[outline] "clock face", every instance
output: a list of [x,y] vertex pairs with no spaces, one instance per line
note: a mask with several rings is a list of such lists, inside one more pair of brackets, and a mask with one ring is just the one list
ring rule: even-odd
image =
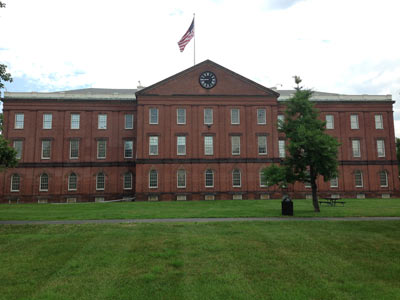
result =
[[216,85],[217,81],[216,75],[212,72],[210,71],[206,71],[202,73],[201,72],[199,79],[200,84],[203,88],[210,89],[214,87]]

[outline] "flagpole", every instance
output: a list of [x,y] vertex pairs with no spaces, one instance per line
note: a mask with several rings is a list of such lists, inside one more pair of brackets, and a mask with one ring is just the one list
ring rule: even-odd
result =
[[195,64],[195,47],[196,43],[195,42],[196,38],[196,34],[195,19],[195,13],[193,13],[193,17],[194,33],[194,66]]

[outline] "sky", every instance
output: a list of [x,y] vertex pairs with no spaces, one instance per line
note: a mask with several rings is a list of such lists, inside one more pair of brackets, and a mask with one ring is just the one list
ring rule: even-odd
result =
[[[345,94],[391,94],[396,103],[394,109],[396,136],[400,137],[400,43],[399,24],[400,1],[396,0],[216,0],[112,0],[1,0],[6,3],[6,8],[0,9],[0,63],[7,65],[7,69],[13,76],[14,82],[5,86],[8,92],[45,92],[84,88],[136,88],[139,82],[144,86],[148,86],[194,65],[194,45],[196,63],[209,59],[264,86],[290,90],[294,85],[293,75],[301,76],[305,87],[320,91]],[[195,12],[195,39],[190,42],[182,54],[179,50],[177,43],[189,27]]]

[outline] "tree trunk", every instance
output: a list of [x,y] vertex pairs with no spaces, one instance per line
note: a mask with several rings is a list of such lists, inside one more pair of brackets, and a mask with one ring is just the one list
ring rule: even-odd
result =
[[319,204],[318,200],[317,191],[316,177],[311,167],[310,172],[312,193],[312,197],[314,209],[315,212],[320,212]]

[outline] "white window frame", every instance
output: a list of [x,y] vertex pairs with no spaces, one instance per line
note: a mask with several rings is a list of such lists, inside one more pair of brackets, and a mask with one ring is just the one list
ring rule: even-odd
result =
[[[132,179],[133,177],[132,172],[125,172],[123,175],[123,189],[126,190],[132,190],[133,186],[132,181],[133,181]],[[130,183],[129,184],[127,187],[126,183]],[[129,175],[129,179],[128,177]]]
[[178,125],[182,125],[186,124],[186,108],[178,108],[176,109],[177,119],[177,123]]
[[[363,187],[363,172],[360,170],[356,170],[354,173],[355,187],[361,187],[359,188]],[[357,179],[356,177],[358,173],[360,175],[360,179],[359,177],[361,184],[357,184]]]
[[43,117],[43,129],[52,129],[52,114],[50,113],[44,113],[42,117]]
[[325,116],[326,124],[326,129],[334,129],[334,115],[328,114]]
[[[40,175],[39,190],[40,191],[48,191],[49,189],[49,177],[47,173],[43,173]],[[43,182],[45,177],[47,178],[47,182]],[[41,188],[45,185],[47,185],[47,188]]]
[[385,157],[385,141],[382,139],[378,139],[376,140],[377,150],[377,154],[379,158],[381,158]]
[[[258,151],[258,155],[266,155],[268,154],[267,143],[267,136],[265,135],[259,135],[258,137],[257,135]],[[260,149],[261,147],[265,147],[265,152],[261,152]]]
[[264,108],[260,108],[258,109],[257,110],[257,124],[260,125],[266,125],[266,109]]
[[[12,192],[18,192],[20,191],[21,177],[20,175],[15,173],[16,174],[12,174],[11,178],[11,182],[9,183],[11,183],[10,190]],[[14,181],[17,177],[18,178],[18,182],[17,183]],[[18,189],[13,188],[17,185],[18,185]]]
[[[72,159],[79,159],[79,139],[71,139],[70,141],[70,145],[69,158]],[[75,156],[73,156],[73,150],[75,151],[76,150],[77,155]],[[75,142],[76,144],[76,149],[73,149],[73,145]]]
[[330,188],[338,188],[338,177],[334,177],[336,178],[332,178],[330,181]]
[[[232,187],[241,187],[241,173],[240,169],[234,169],[232,172]],[[235,181],[239,181],[239,184],[235,183]],[[235,179],[235,174],[237,177],[237,175],[240,177],[236,178]]]
[[159,112],[158,108],[156,108],[152,107],[154,108],[149,108],[149,124],[155,125],[159,124]]
[[285,140],[278,140],[278,148],[279,158],[285,158],[286,156],[286,149]]
[[[100,172],[96,174],[96,190],[99,191],[104,191],[105,189],[106,176],[104,172]],[[103,178],[102,186],[100,186],[98,185],[102,182],[99,182],[99,178],[100,174]]]
[[360,158],[361,156],[361,144],[359,139],[353,139],[352,142],[352,153],[354,158]]
[[259,172],[259,183],[260,187],[268,187],[268,185],[266,183],[265,184],[263,180],[264,174],[263,170],[262,168]]
[[[158,188],[158,171],[154,169],[153,169],[149,171],[149,188]],[[155,176],[153,175],[157,176],[155,178],[156,180],[155,185],[153,185],[151,184],[154,183],[154,178],[151,177],[153,176],[151,175]],[[153,182],[152,181],[152,180],[153,178]]]
[[[124,158],[133,158],[133,141],[131,140],[124,140]],[[128,154],[127,156],[127,151],[128,151],[130,150],[130,154],[129,156],[129,151]],[[129,148],[128,145],[130,145],[130,149],[127,149]]]
[[231,154],[234,155],[240,155],[241,145],[241,140],[240,136],[236,135],[232,135],[234,136],[231,136]]
[[[207,169],[205,172],[205,187],[208,188],[213,188],[214,186],[214,171],[211,169]],[[212,176],[211,178],[212,180],[212,185],[207,185],[207,175]],[[210,179],[209,177],[208,179]]]
[[98,114],[98,129],[102,130],[106,130],[107,128],[107,114]]
[[186,155],[186,136],[177,136],[177,155]]
[[355,130],[358,129],[359,129],[359,123],[358,114],[352,114],[351,116],[350,114],[350,119],[351,129]]
[[[134,115],[132,114],[125,114],[124,117],[124,129],[129,130],[133,129],[134,127]],[[132,120],[129,120],[130,119]]]
[[[78,177],[76,173],[73,172],[69,174],[68,177],[68,191],[76,191],[77,189],[77,187]],[[71,187],[71,176],[75,175],[73,176],[75,176],[75,187]]]
[[239,125],[240,123],[240,109],[238,108],[233,108],[229,111],[231,112],[231,124],[234,125]]
[[[107,140],[97,140],[97,159],[106,159],[107,151]],[[101,148],[101,144],[103,144],[104,142],[104,155],[101,156],[100,154],[103,154],[99,151],[103,150]]]
[[384,129],[383,122],[383,118],[382,114],[376,114],[375,117],[375,128],[378,129]]
[[204,155],[214,155],[213,147],[214,143],[213,144],[214,138],[213,136],[204,136]]
[[[388,172],[385,170],[381,170],[380,172],[379,170],[379,175],[380,187],[388,187]],[[382,182],[381,178],[382,180],[381,174],[384,174],[385,178],[385,184],[382,185]]]
[[16,157],[17,159],[21,159],[22,158],[23,148],[23,140],[14,140],[13,143],[13,147],[16,151],[17,153]]
[[281,129],[283,124],[285,121],[285,115],[283,114],[278,114],[277,117],[277,128],[280,129]]
[[72,129],[76,130],[80,129],[80,114],[75,113],[71,113],[71,120],[70,129]]
[[15,120],[14,129],[24,129],[24,113],[16,113],[15,116]]
[[[180,170],[177,170],[177,188],[186,188],[186,170],[182,169],[178,169]],[[179,178],[180,174],[182,175],[183,173],[183,177],[182,177],[184,181],[184,185],[180,184],[180,182]]]
[[[42,159],[51,159],[51,140],[45,139],[43,140],[42,141],[41,158]],[[46,152],[45,154],[45,145],[48,141],[49,151],[48,149],[48,157],[47,154],[45,157]]]
[[213,123],[213,108],[204,108],[204,124],[207,125],[212,125]]
[[[149,155],[158,155],[159,153],[159,137],[157,136],[149,136]],[[153,151],[154,150],[156,151]]]

